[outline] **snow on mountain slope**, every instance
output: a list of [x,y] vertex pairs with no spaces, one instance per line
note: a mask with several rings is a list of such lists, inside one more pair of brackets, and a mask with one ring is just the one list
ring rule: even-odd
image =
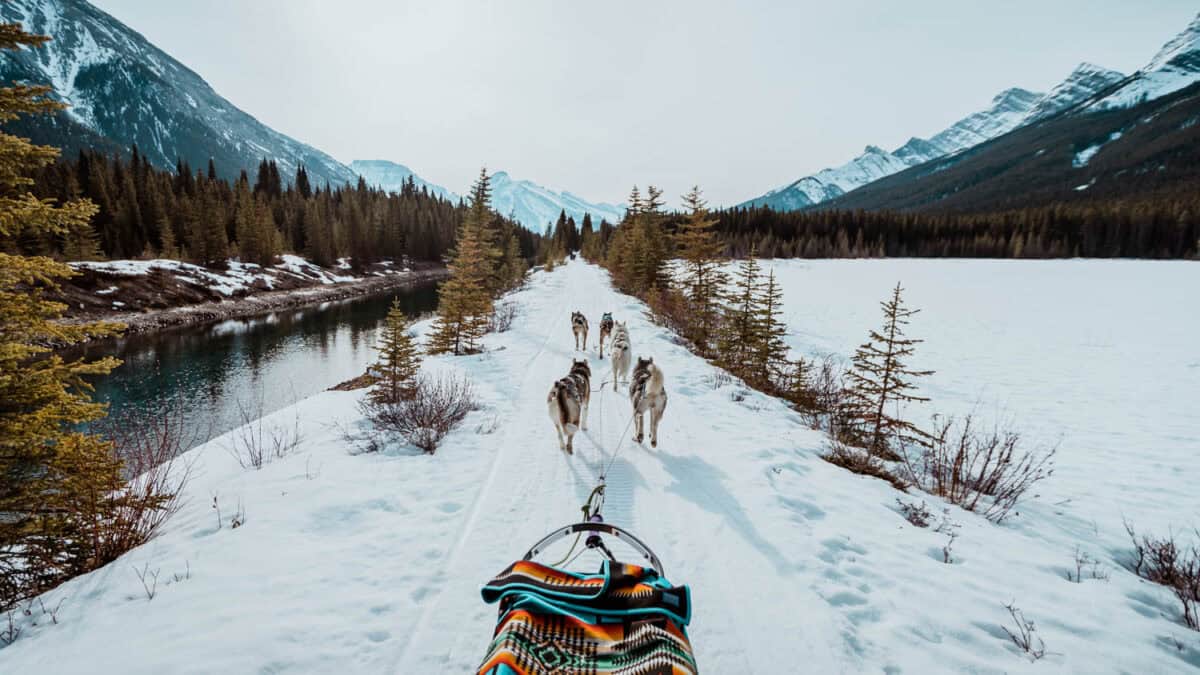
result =
[[795,210],[835,198],[865,184],[935,158],[961,150],[1004,133],[1018,126],[1042,95],[1015,88],[999,93],[987,109],[965,117],[929,139],[913,138],[892,153],[875,146],[867,146],[864,153],[842,166],[823,170],[743,203],[738,206],[769,206],[777,210]]
[[492,208],[501,215],[509,216],[529,229],[540,232],[548,225],[552,226],[563,210],[579,224],[585,213],[590,213],[596,227],[603,219],[615,224],[624,217],[624,207],[607,203],[594,203],[566,191],[559,192],[549,189],[527,180],[515,180],[506,172],[500,171],[492,174]]
[[[514,220],[529,229],[540,232],[548,225],[553,225],[562,211],[580,223],[584,214],[590,213],[596,226],[605,219],[612,223],[620,221],[624,214],[624,206],[590,202],[569,192],[556,192],[527,180],[514,180],[504,170],[492,174],[491,181],[493,210]],[[452,200],[459,200],[459,195],[441,186],[426,182],[406,166],[385,160],[355,160],[350,165],[353,170],[365,178],[370,185],[376,185],[391,191],[398,191],[410,175],[419,187],[426,186],[434,193]]]
[[[145,157],[159,167],[174,168],[178,159],[185,159],[195,168],[202,169],[211,156],[220,175],[235,178],[243,168],[251,172],[263,157],[277,160],[285,177],[293,176],[297,164],[304,164],[314,182],[338,184],[354,180],[355,173],[328,155],[269,128],[216,93],[200,76],[146,40],[143,36],[84,0],[10,0],[0,3],[0,20],[20,23],[31,32],[51,35],[52,41],[41,47],[5,55],[0,62],[0,80],[16,79],[53,85],[56,95],[72,106],[54,123],[31,127],[36,140],[65,147],[69,155],[76,144],[97,145],[102,138],[123,149],[136,144]],[[95,135],[80,141],[67,133],[76,125]]]
[[[47,607],[62,602],[57,625],[18,617],[25,631],[13,645],[0,649],[0,672],[209,673],[213,672],[470,673],[491,638],[496,609],[480,600],[479,586],[551,529],[576,518],[603,461],[613,457],[605,518],[633,530],[658,553],[672,582],[690,584],[695,611],[689,631],[702,672],[1175,672],[1200,665],[1200,649],[1188,633],[1160,615],[1171,610],[1169,594],[1113,567],[1111,581],[1067,582],[1063,577],[1075,544],[1091,545],[1090,526],[1074,510],[1040,498],[1009,526],[996,526],[952,508],[951,517],[962,524],[951,565],[941,563],[942,534],[913,528],[895,512],[897,492],[881,481],[854,476],[818,459],[825,440],[776,400],[712,378],[717,372],[644,318],[644,305],[613,290],[602,270],[578,261],[533,276],[526,288],[510,297],[521,313],[512,331],[487,336],[481,356],[429,358],[426,369],[467,372],[484,405],[430,457],[394,446],[378,454],[350,456],[343,432],[363,424],[354,406],[363,392],[328,392],[273,414],[266,425],[287,428],[298,419],[304,439],[295,452],[256,471],[241,469],[227,451],[228,435],[187,454],[194,467],[186,505],[159,539],[44,596]],[[656,450],[628,442],[628,398],[609,389],[607,363],[588,351],[595,379],[589,430],[578,434],[574,456],[558,451],[546,413],[545,392],[575,358],[567,313],[576,307],[592,317],[608,310],[629,323],[635,355],[652,355],[665,372],[670,397]],[[1002,604],[1015,601],[1035,621],[1049,651],[1041,663],[1026,662],[999,627],[1010,620]],[[1155,474],[1160,486],[1186,489],[1195,475],[1166,469]],[[149,600],[133,569],[159,572],[156,595]],[[823,315],[803,316],[801,327],[819,336]],[[240,503],[246,524],[231,530],[227,520]],[[541,557],[551,563],[567,551],[565,540]],[[1030,393],[1052,402],[1061,392],[1033,388]],[[583,570],[599,564],[589,551],[575,566]],[[213,498],[218,497],[226,525],[218,529]],[[1095,554],[1112,555],[1107,531]],[[875,318],[874,296],[860,310]],[[1186,645],[1179,651],[1167,640],[1173,634]],[[1145,506],[1160,508],[1167,495]]]
[[1023,123],[1027,123],[1046,118],[1079,103],[1116,84],[1127,77],[1123,73],[1085,62],[1079,65],[1065,80],[1050,91],[1031,109]]
[[1186,28],[1164,45],[1147,66],[1134,75],[1129,82],[1116,91],[1088,107],[1099,110],[1117,107],[1127,107],[1180,90],[1200,80],[1200,13]]
[[427,188],[430,193],[455,202],[459,201],[461,197],[453,192],[439,185],[426,181],[406,166],[386,160],[354,160],[349,165],[351,170],[365,179],[370,186],[378,187],[390,192],[399,192],[411,176],[417,188]]

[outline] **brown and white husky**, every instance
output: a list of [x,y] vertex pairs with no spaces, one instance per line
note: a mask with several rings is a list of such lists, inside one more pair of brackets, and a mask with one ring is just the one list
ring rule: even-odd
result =
[[656,448],[658,426],[667,403],[667,394],[665,390],[663,372],[653,363],[652,358],[639,358],[632,374],[630,386],[630,398],[632,403],[635,426],[636,442],[642,443],[644,435],[644,414],[650,412],[650,432],[651,446]]
[[573,311],[571,319],[572,329],[575,339],[575,350],[581,350],[580,341],[582,336],[582,350],[586,351],[587,347],[588,323],[586,318],[581,312]]
[[603,351],[606,338],[610,336],[614,326],[614,322],[611,313],[604,313],[599,324],[599,358],[603,360]]
[[614,391],[618,391],[618,381],[628,374],[631,361],[631,345],[627,328],[626,322],[617,322],[613,330],[613,335],[611,343],[612,378]]
[[573,360],[571,369],[568,375],[554,383],[547,397],[548,412],[557,432],[560,448],[573,455],[573,437],[578,430],[586,430],[588,410],[590,399],[590,369],[586,360]]

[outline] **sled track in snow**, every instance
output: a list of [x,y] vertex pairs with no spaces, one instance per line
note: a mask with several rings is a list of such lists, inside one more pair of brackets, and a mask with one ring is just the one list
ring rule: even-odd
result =
[[[439,575],[439,580],[452,575],[452,571],[459,562],[466,544],[476,527],[483,511],[482,506],[489,498],[511,444],[510,439],[515,430],[513,424],[505,424],[503,437],[494,454],[486,476],[459,528],[453,544],[444,559],[443,573]],[[418,672],[406,670],[403,666],[411,660],[414,647],[419,644],[427,633],[434,610],[441,606],[446,590],[446,583],[440,583],[434,596],[425,603],[420,616],[397,658],[395,672]],[[509,399],[513,401],[512,412],[520,411],[527,386],[535,371],[530,367],[544,351],[555,329],[554,316],[550,313],[544,325],[544,336],[535,352],[526,362],[523,376]]]

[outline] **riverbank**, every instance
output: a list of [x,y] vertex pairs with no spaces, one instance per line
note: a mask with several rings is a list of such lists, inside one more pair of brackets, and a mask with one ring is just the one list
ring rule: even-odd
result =
[[442,279],[449,275],[445,267],[431,263],[413,263],[400,269],[389,260],[356,272],[342,266],[336,270],[324,269],[296,256],[287,255],[276,266],[268,267],[229,261],[224,269],[210,269],[171,260],[117,261],[71,264],[79,274],[63,285],[58,299],[68,305],[63,322],[78,323],[101,320],[125,323],[127,335],[249,317],[406,288]]

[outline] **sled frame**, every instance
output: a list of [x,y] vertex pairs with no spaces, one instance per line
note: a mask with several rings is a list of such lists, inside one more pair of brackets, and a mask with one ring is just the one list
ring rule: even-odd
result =
[[661,562],[654,552],[643,542],[631,533],[615,525],[603,522],[579,522],[556,529],[532,546],[521,559],[531,561],[551,544],[574,534],[589,533],[593,535],[587,539],[587,547],[598,548],[606,554],[611,560],[616,561],[614,557],[595,535],[607,535],[624,542],[644,557],[651,567],[661,576],[666,575]]

